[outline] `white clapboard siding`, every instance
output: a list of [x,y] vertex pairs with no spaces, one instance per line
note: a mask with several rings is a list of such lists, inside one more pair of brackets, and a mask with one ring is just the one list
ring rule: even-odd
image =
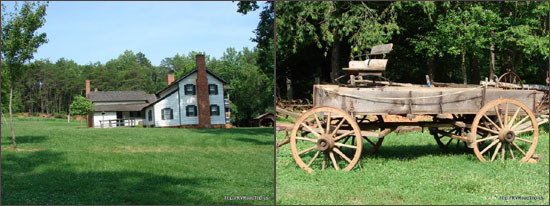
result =
[[[178,94],[178,92],[174,92],[162,100],[154,104],[154,116],[155,121],[154,123],[155,127],[177,126],[180,125],[179,116]],[[161,113],[163,108],[171,108],[173,112],[173,119],[168,119],[162,120],[162,115]]]
[[211,116],[211,124],[225,124],[225,109],[224,98],[223,83],[218,79],[209,74],[208,73],[207,79],[208,77],[208,84],[216,84],[218,88],[218,94],[216,95],[209,95],[209,101],[210,105],[218,105],[219,107],[220,114],[217,116]]
[[188,84],[193,84],[196,88],[196,83],[197,73],[195,72],[179,82],[179,88],[180,99],[179,103],[181,110],[181,124],[184,125],[197,125],[198,123],[198,116],[190,116],[190,117],[186,115],[186,107],[189,105],[193,105],[197,106],[197,111],[198,109],[196,95],[185,95],[185,85]]

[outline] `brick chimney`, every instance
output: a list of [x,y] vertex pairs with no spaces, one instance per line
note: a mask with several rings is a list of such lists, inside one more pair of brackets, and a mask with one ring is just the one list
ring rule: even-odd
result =
[[[90,88],[90,80],[85,80],[85,92],[86,98],[89,98]],[[87,127],[93,127],[93,115],[88,115],[86,116],[87,122],[86,120]]]
[[205,65],[205,55],[196,55],[197,75],[196,83],[197,93],[198,114],[199,126],[200,128],[211,127],[210,114],[210,106],[209,99],[208,86],[207,73]]
[[87,98],[89,97],[90,89],[90,80],[85,80],[85,97]]
[[174,83],[174,74],[168,74],[167,79],[167,84],[170,85],[173,81]]

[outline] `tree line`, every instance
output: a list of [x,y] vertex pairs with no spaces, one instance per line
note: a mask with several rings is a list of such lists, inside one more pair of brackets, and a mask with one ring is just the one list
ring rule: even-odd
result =
[[383,75],[392,81],[424,84],[428,74],[431,81],[457,83],[477,84],[486,77],[490,79],[509,71],[517,73],[525,83],[536,84],[545,84],[548,67],[549,11],[549,2],[352,2],[317,1],[313,2],[276,2],[277,60],[277,95],[286,98],[311,98],[311,91],[316,77],[326,83],[336,83],[333,79],[344,74],[340,68],[346,67],[350,60],[363,60],[371,47],[379,44],[394,43],[393,51],[384,57],[389,59],[387,68]]
[[[85,80],[90,80],[92,90],[96,88],[101,91],[126,90],[142,90],[148,93],[155,93],[167,85],[167,74],[174,73],[176,79],[195,68],[195,55],[202,52],[192,51],[187,54],[177,54],[172,57],[165,57],[158,66],[152,65],[149,59],[141,52],[136,52],[128,50],[103,64],[99,62],[84,64],[79,64],[72,60],[64,58],[53,61],[49,59],[43,59],[33,60],[33,54],[39,46],[47,42],[46,34],[36,32],[45,22],[47,3],[33,3],[26,2],[14,12],[6,12],[6,7],[2,3],[2,48],[1,93],[2,113],[9,112],[11,116],[10,106],[13,112],[24,112],[53,114],[61,116],[67,114],[75,97],[85,95]],[[232,89],[227,91],[229,98],[232,103],[232,121],[238,125],[246,125],[248,121],[260,114],[269,111],[273,111],[273,62],[271,58],[265,56],[266,50],[259,47],[251,49],[243,48],[240,52],[232,48],[227,48],[222,57],[217,59],[206,55],[206,67],[226,80]],[[251,39],[260,45],[264,45],[271,40]]]

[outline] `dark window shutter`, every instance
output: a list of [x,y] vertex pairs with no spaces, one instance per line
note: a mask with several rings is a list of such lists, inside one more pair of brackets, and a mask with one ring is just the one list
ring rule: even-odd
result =
[[164,120],[165,120],[164,110],[166,110],[164,109],[162,110],[161,111],[161,119]]
[[173,111],[174,110],[170,109],[170,119],[173,119]]
[[193,91],[193,93],[191,94],[196,95],[196,86],[194,85],[192,85]]
[[197,106],[193,106],[194,112],[194,116],[198,116],[197,111]]
[[149,110],[148,113],[148,120],[151,121],[152,121],[152,110]]

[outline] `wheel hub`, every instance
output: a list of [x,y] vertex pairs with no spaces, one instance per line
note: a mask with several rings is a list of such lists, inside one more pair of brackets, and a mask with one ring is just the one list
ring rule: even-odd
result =
[[331,151],[334,146],[334,142],[332,138],[326,135],[322,135],[317,141],[317,146],[319,150],[324,152],[325,151]]
[[506,143],[510,143],[514,141],[516,136],[514,132],[514,131],[507,129],[503,129],[499,134],[498,136],[500,141]]

